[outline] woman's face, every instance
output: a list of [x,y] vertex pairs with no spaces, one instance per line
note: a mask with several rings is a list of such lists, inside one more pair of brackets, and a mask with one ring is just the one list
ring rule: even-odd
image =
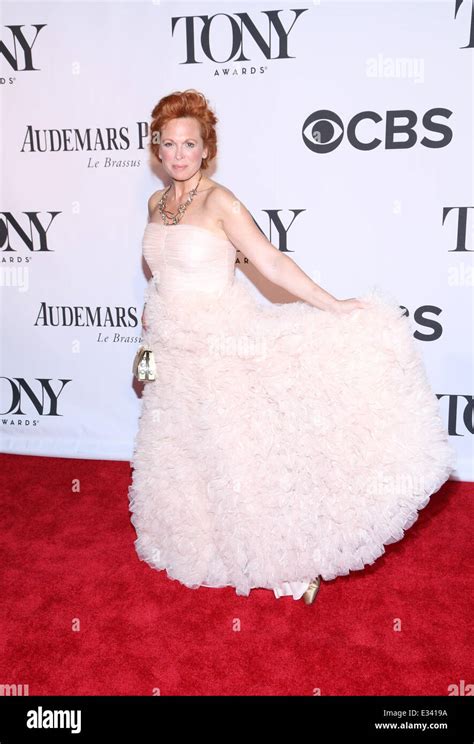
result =
[[183,117],[170,120],[161,130],[159,153],[164,167],[170,176],[178,180],[187,180],[200,168],[203,157],[207,157],[208,151],[203,142],[198,121],[191,117]]

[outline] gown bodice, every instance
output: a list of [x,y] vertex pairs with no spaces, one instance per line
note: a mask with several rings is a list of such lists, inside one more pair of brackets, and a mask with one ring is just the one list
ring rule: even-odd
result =
[[178,299],[194,295],[214,297],[219,295],[234,282],[236,250],[230,239],[222,238],[206,228],[188,224],[167,225],[150,221],[146,226],[143,238],[143,255],[153,275],[154,283],[159,294],[164,298]]

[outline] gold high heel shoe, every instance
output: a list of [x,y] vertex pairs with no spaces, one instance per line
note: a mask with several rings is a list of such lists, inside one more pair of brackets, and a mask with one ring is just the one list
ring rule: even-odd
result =
[[310,582],[307,589],[302,596],[305,604],[308,605],[312,604],[315,600],[319,590],[321,582],[321,576],[318,576]]

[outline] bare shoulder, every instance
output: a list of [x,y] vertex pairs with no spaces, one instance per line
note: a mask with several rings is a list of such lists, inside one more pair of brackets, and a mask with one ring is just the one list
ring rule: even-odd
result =
[[239,200],[232,190],[220,184],[217,184],[210,192],[208,199],[208,205],[210,210],[213,214],[220,228],[224,230],[224,226],[228,221],[229,217],[238,213],[245,207]]
[[209,196],[209,200],[215,207],[219,207],[228,208],[237,198],[233,192],[228,188],[214,181],[214,184],[210,191]]

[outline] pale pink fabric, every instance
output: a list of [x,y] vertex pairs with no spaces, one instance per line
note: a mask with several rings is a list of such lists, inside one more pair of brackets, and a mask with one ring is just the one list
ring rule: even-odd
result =
[[397,302],[374,289],[364,295],[371,307],[342,315],[322,311],[303,302],[267,306],[258,302],[235,270],[236,251],[232,243],[201,227],[181,223],[174,227],[150,222],[144,233],[143,252],[153,274],[147,287],[145,317],[148,328],[144,338],[154,347],[158,379],[144,385],[138,431],[134,443],[132,484],[129,491],[131,519],[137,534],[135,546],[139,558],[190,588],[233,586],[238,595],[248,595],[253,587],[272,589],[276,597],[300,598],[309,581],[320,574],[325,581],[372,564],[384,551],[384,544],[398,542],[455,467],[455,453],[442,426],[437,399],[429,385],[420,352],[416,348],[409,322]]
[[273,588],[274,595],[278,598],[285,596],[292,596],[294,600],[300,599],[308,587],[310,581],[306,581],[302,582],[284,582],[277,586]]

